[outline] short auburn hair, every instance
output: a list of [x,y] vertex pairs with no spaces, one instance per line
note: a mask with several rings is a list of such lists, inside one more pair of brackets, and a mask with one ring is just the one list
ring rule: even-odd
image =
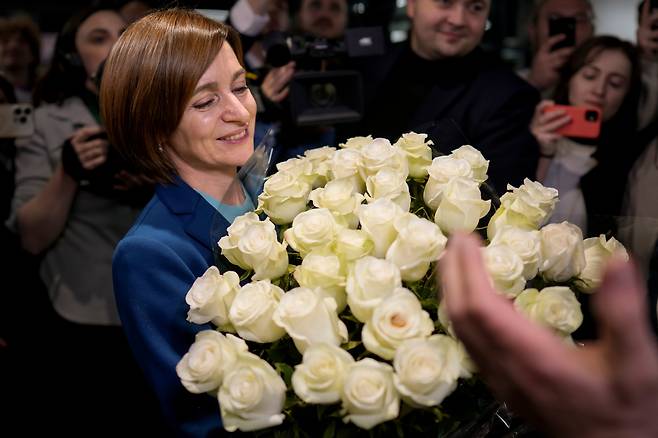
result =
[[232,47],[239,61],[243,64],[241,44],[238,34],[230,27],[191,10],[175,8],[153,12],[130,25],[114,45],[104,67],[100,90],[100,111],[110,142],[135,169],[160,183],[171,183],[177,172],[172,162],[162,150],[160,145],[165,145],[178,126],[200,78],[217,56],[224,40]]

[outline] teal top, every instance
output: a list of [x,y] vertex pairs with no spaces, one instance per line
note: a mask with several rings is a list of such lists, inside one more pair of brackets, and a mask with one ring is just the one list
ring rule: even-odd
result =
[[255,205],[243,186],[242,188],[245,198],[242,204],[236,205],[230,205],[222,203],[217,200],[210,195],[202,191],[195,189],[201,196],[231,224],[235,218],[255,209]]

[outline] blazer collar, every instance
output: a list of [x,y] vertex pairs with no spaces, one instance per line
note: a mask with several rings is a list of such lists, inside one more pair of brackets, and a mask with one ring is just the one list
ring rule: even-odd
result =
[[156,194],[169,210],[180,217],[185,231],[202,245],[215,253],[218,239],[224,234],[229,225],[228,221],[207,202],[192,188],[177,175],[173,183],[156,187]]

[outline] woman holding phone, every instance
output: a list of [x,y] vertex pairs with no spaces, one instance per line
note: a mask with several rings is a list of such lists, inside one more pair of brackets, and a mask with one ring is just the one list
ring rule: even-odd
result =
[[[574,51],[564,67],[554,95],[554,101],[544,100],[537,105],[530,127],[540,146],[540,158],[536,178],[544,184],[559,189],[560,200],[552,217],[551,222],[569,221],[579,226],[585,235],[615,232],[614,217],[620,214],[625,185],[629,170],[640,151],[635,146],[634,138],[637,128],[637,108],[640,92],[640,71],[636,50],[632,44],[611,36],[599,36],[587,40]],[[593,137],[585,132],[579,132],[579,128],[597,123],[600,118],[600,135]],[[555,107],[556,104],[569,107]]]

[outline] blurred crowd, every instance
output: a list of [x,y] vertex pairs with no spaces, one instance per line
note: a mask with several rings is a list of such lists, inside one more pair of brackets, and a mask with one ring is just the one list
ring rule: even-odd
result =
[[[440,152],[447,153],[465,144],[473,145],[490,161],[488,185],[499,195],[529,178],[558,189],[561,197],[551,222],[569,221],[579,226],[585,236],[614,236],[628,248],[647,281],[654,281],[649,300],[655,331],[658,264],[658,11],[647,1],[626,2],[637,11],[637,37],[633,42],[597,33],[593,8],[589,0],[536,0],[527,30],[533,52],[529,65],[518,72],[482,47],[492,0],[407,0],[405,13],[410,27],[405,41],[392,41],[388,27],[397,9],[372,2],[373,20],[352,26],[348,0],[236,0],[225,20],[240,33],[248,85],[257,103],[255,141],[273,140],[275,164],[304,153],[307,149],[338,145],[349,137],[370,135],[395,141],[403,132],[426,133]],[[82,434],[101,424],[107,435],[128,429],[160,435],[166,430],[157,400],[136,361],[122,329],[112,284],[112,255],[153,194],[156,184],[151,175],[135,167],[108,140],[99,102],[105,60],[126,28],[161,5],[145,1],[99,2],[72,15],[60,30],[48,65],[41,64],[41,39],[38,27],[28,15],[0,17],[0,150],[2,235],[6,279],[0,298],[0,384],[13,398],[15,412],[37,409],[52,430]],[[598,135],[567,135],[563,127],[596,121]],[[594,108],[594,120],[569,108]],[[38,424],[21,424],[26,432],[43,426]],[[568,24],[556,32],[556,22]]]

